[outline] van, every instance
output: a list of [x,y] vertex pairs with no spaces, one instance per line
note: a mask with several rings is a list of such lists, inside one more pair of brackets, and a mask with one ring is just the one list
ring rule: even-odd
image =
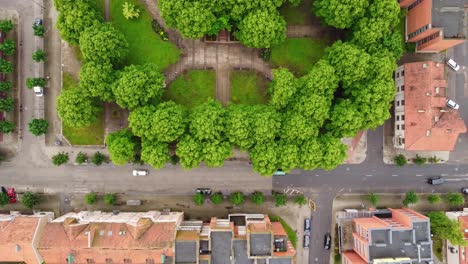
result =
[[310,218],[305,218],[304,221],[304,232],[306,233],[310,233],[311,225],[311,223]]
[[432,177],[428,179],[428,183],[432,185],[439,185],[444,183],[444,179],[440,177]]
[[304,235],[303,243],[303,247],[306,249],[309,248],[310,242],[310,237],[307,233],[306,235]]
[[42,97],[44,95],[43,92],[43,87],[38,86],[34,86],[33,89],[35,95],[39,97]]

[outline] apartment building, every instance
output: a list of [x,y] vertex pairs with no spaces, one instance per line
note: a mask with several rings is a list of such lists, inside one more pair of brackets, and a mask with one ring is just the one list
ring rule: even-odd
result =
[[451,151],[455,148],[459,134],[467,132],[464,121],[460,116],[458,110],[452,109],[446,106],[446,98],[447,83],[444,77],[444,64],[431,61],[425,61],[423,62],[407,63],[398,67],[395,73],[394,78],[396,89],[396,94],[394,102],[394,147],[411,151]]
[[[343,228],[343,221],[338,221],[340,227],[339,236],[343,264],[382,264],[386,263],[399,264],[414,264],[418,263],[425,264],[432,263],[433,258],[432,251],[432,244],[429,218],[412,210],[406,208],[400,209],[390,209],[373,211],[358,215],[351,220],[351,228]],[[348,246],[341,245],[341,241],[349,241]]]
[[[468,246],[457,246],[451,245],[449,241],[447,241],[447,254],[446,252],[447,259],[447,263],[452,264],[468,264]],[[446,212],[446,215],[452,220],[457,220],[460,224],[460,228],[464,235],[464,240],[468,242],[468,208],[463,208],[463,211],[454,211]]]
[[455,0],[438,1],[434,0],[399,0],[400,7],[407,10],[407,14],[405,24],[405,38],[406,42],[416,43],[416,52],[439,52],[464,42],[463,24],[459,21],[463,21],[464,11],[464,5],[463,1]]

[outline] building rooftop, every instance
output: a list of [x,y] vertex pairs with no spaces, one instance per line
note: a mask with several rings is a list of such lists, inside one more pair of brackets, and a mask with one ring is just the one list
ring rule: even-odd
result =
[[175,263],[193,264],[197,263],[197,245],[196,241],[176,241],[175,248],[176,255],[175,258]]
[[234,259],[234,263],[239,264],[253,264],[254,262],[254,260],[248,258],[247,249],[247,241],[245,240],[234,240],[233,243]]
[[432,27],[443,28],[444,38],[464,38],[463,26],[464,10],[464,0],[445,0],[443,1],[431,1],[432,3],[431,16],[432,14]]
[[253,256],[271,256],[272,252],[272,235],[269,233],[265,234],[250,234],[249,241],[250,239],[250,255]]
[[230,260],[232,247],[232,232],[222,231],[216,231],[211,233],[211,263],[227,264],[231,264]]

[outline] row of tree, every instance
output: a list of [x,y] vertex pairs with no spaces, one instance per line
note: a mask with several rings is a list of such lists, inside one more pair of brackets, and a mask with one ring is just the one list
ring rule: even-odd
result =
[[[4,58],[4,56],[10,56],[14,54],[16,49],[16,45],[15,41],[8,39],[4,39],[3,43],[0,43],[0,52],[2,53],[2,57],[0,57],[0,72],[2,76],[13,72],[14,68],[12,63]],[[0,96],[0,105],[0,112],[11,112],[14,108],[14,99],[11,97],[6,97],[6,95],[10,93],[13,87],[13,82],[2,79],[0,82]],[[0,133],[8,134],[14,131],[15,127],[14,122],[6,120],[0,120]],[[14,26],[12,20],[0,20],[0,30],[1,34],[6,34],[10,32]]]

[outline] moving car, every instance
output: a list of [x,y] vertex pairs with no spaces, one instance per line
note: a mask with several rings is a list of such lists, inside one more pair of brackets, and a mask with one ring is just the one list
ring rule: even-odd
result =
[[305,249],[309,248],[310,242],[310,237],[307,233],[306,235],[305,233],[303,241],[303,246]]
[[448,99],[447,98],[446,105],[446,106],[456,110],[460,109],[459,108],[459,104],[458,104],[452,100]]
[[212,191],[210,188],[198,188],[197,187],[196,192],[204,195],[211,195]]
[[455,71],[459,71],[460,67],[460,65],[459,65],[452,59],[448,59],[447,61],[446,59],[446,64],[450,67]]
[[148,170],[140,169],[134,169],[132,173],[134,177],[135,175],[135,177],[138,176],[147,176],[148,174]]
[[310,233],[311,223],[311,222],[310,218],[305,218],[304,221],[304,232],[308,234]]
[[324,247],[327,251],[328,250],[331,248],[331,237],[330,233],[326,233],[324,237]]
[[461,189],[461,192],[464,194],[468,194],[468,187],[465,187]]
[[278,169],[273,175],[274,176],[285,176],[286,174],[282,169]]
[[444,183],[444,179],[440,177],[432,177],[428,179],[428,183],[434,185],[439,185]]
[[43,91],[43,87],[38,86],[34,86],[33,89],[35,95],[39,97],[43,96],[44,95]]

